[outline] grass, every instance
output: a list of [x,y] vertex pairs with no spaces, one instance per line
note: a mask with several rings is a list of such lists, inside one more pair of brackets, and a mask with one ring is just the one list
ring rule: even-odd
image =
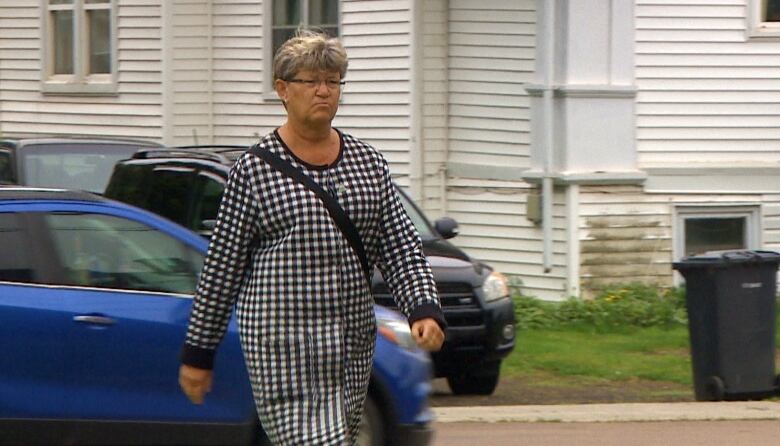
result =
[[627,284],[603,289],[593,300],[570,299],[563,302],[546,302],[520,295],[514,297],[518,329],[516,349],[504,363],[502,372],[511,375],[539,372],[551,373],[559,376],[584,377],[606,380],[642,379],[687,384],[691,383],[691,368],[687,334],[684,289],[665,289],[639,284]]
[[[663,290],[642,285],[629,284],[605,290],[593,300],[571,299],[561,303],[546,302],[520,295],[514,297],[518,325],[516,348],[502,364],[502,377],[522,377],[523,382],[531,382],[533,387],[560,390],[602,386],[634,392],[632,398],[637,399],[636,392],[640,392],[639,401],[645,396],[647,401],[672,400],[691,396],[693,383],[684,289]],[[780,331],[775,340],[780,346]]]
[[550,329],[530,329],[518,330],[515,351],[503,362],[502,371],[503,376],[524,375],[539,373],[556,376],[591,378],[602,380],[619,381],[638,379],[661,381],[690,385],[692,381],[687,329],[684,325],[670,328],[653,327],[629,329],[610,332],[597,331],[589,327],[573,326]]

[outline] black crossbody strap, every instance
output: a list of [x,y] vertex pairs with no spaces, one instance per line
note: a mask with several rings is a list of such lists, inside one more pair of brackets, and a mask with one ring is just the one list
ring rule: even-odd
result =
[[269,150],[260,148],[257,144],[250,148],[249,152],[259,157],[276,170],[301,184],[316,194],[325,205],[331,217],[344,235],[359,258],[370,290],[372,273],[359,232],[350,218],[334,197],[329,194],[317,183],[299,169]]

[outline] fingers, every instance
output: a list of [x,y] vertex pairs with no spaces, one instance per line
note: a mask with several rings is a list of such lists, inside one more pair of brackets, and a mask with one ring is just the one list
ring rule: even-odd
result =
[[432,319],[424,319],[415,322],[412,327],[412,334],[418,346],[429,351],[439,351],[444,341],[444,334],[437,322]]
[[198,369],[190,366],[182,365],[180,369],[179,380],[179,384],[183,392],[193,404],[202,404],[205,398],[205,394],[211,390],[212,380],[212,374],[210,370]]

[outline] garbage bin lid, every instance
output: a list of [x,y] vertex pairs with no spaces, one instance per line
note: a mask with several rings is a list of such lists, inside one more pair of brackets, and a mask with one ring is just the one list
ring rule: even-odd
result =
[[760,250],[727,250],[725,251],[710,251],[702,254],[686,257],[679,261],[672,264],[673,269],[680,270],[703,267],[709,268],[716,267],[723,267],[736,264],[755,263],[769,263],[780,264],[780,253],[774,251]]

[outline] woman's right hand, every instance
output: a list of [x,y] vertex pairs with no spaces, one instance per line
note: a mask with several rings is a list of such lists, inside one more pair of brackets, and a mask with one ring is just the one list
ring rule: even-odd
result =
[[202,404],[204,400],[205,394],[211,391],[213,370],[201,369],[183,364],[180,368],[179,377],[179,383],[182,390],[192,403],[197,404]]

